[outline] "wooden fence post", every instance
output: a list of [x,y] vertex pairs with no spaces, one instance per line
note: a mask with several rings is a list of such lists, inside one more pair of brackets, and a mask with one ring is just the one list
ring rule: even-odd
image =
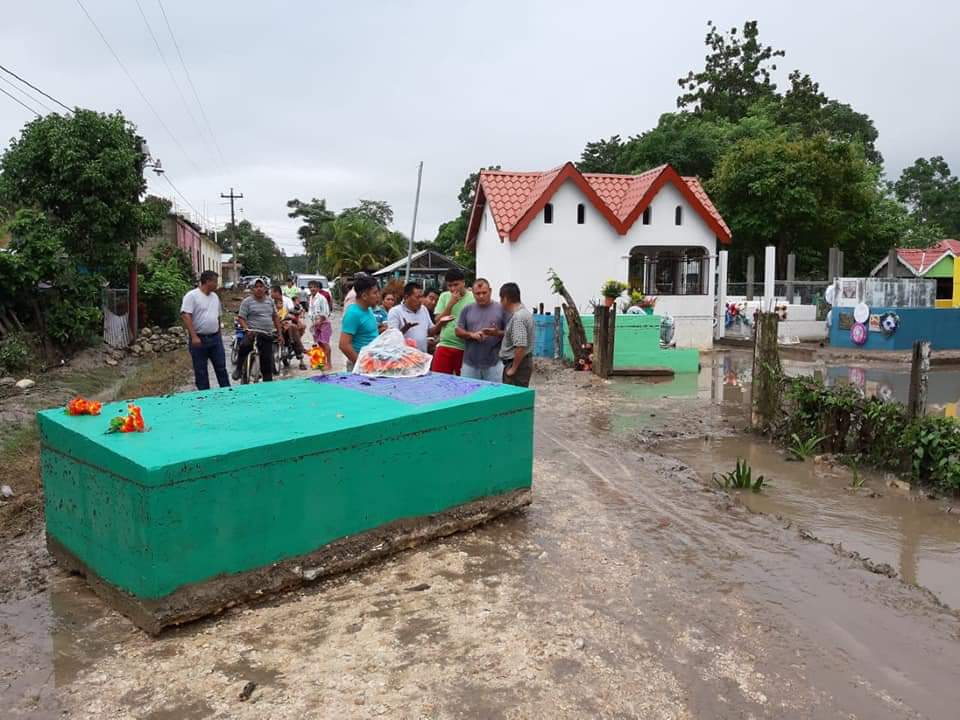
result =
[[753,428],[764,432],[770,429],[775,420],[780,404],[780,382],[781,368],[778,345],[778,315],[774,312],[761,312],[756,315],[751,392],[751,424]]
[[553,313],[554,331],[554,360],[562,359],[563,355],[563,329],[562,312],[560,306],[555,306]]
[[617,306],[615,303],[609,310],[607,320],[607,329],[605,345],[605,351],[607,362],[607,377],[613,374],[614,366],[614,352],[616,329]]
[[607,378],[611,375],[613,368],[613,355],[615,339],[615,329],[616,307],[596,306],[594,314],[593,372],[600,377]]
[[753,300],[753,296],[755,275],[755,259],[753,255],[749,255],[747,258],[746,273],[746,282],[745,299],[749,301]]
[[926,411],[928,384],[928,376],[930,365],[930,353],[931,345],[929,341],[915,341],[913,345],[908,402],[908,418],[914,419],[924,416]]

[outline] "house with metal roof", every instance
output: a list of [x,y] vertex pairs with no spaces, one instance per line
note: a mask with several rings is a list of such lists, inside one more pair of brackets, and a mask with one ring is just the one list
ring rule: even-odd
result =
[[956,262],[960,254],[960,240],[944,239],[927,248],[896,248],[896,264],[891,273],[888,269],[889,255],[874,267],[870,276],[915,277],[932,279],[936,280],[936,307],[960,307],[960,282],[955,279],[960,273],[960,265]]
[[705,348],[712,346],[718,244],[728,245],[732,234],[696,177],[683,177],[667,164],[636,175],[582,173],[570,162],[546,172],[480,171],[466,239],[467,247],[475,249],[477,276],[487,277],[495,288],[508,281],[518,282],[525,305],[550,309],[559,304],[547,278],[550,268],[557,272],[583,312],[589,312],[590,302],[598,297],[606,280],[621,280],[634,289],[657,298],[656,313],[674,316],[677,346]]
[[[455,268],[467,273],[467,269],[449,257],[433,250],[425,249],[411,254],[410,280],[420,283],[423,288],[444,288],[444,276],[448,270]],[[407,257],[405,256],[399,260],[375,272],[374,276],[383,281],[387,282],[405,277]]]

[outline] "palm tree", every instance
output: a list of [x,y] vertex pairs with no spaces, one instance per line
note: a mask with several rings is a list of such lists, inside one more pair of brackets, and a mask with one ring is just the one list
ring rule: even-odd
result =
[[323,246],[329,268],[334,276],[354,273],[364,268],[377,268],[390,263],[401,257],[404,251],[399,247],[406,242],[402,234],[390,231],[381,225],[365,218],[352,216],[338,217],[330,226],[330,234]]

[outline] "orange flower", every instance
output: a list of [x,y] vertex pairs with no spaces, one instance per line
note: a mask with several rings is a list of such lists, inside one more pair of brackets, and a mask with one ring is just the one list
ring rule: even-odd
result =
[[115,417],[110,422],[109,428],[107,432],[120,432],[124,433],[145,431],[145,426],[140,407],[129,403],[128,408],[128,415]]
[[87,415],[99,415],[102,405],[100,402],[92,401],[87,400],[80,395],[69,401],[66,407],[67,414],[72,416]]
[[325,353],[321,347],[314,347],[307,353],[310,357],[311,369],[323,369],[325,365]]

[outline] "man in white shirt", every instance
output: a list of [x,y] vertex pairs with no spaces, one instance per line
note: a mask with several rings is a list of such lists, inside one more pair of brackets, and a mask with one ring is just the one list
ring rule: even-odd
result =
[[181,317],[190,338],[188,347],[194,367],[195,383],[198,390],[209,390],[208,362],[212,362],[219,387],[230,387],[230,381],[226,366],[225,354],[222,340],[220,319],[221,309],[219,298],[215,291],[218,283],[218,274],[212,271],[203,271],[200,276],[199,286],[184,295],[181,306]]
[[413,340],[420,352],[427,352],[428,337],[438,334],[440,328],[432,323],[429,313],[422,303],[422,290],[416,282],[408,282],[404,288],[402,302],[390,309],[387,319],[387,326],[401,331],[405,338]]

